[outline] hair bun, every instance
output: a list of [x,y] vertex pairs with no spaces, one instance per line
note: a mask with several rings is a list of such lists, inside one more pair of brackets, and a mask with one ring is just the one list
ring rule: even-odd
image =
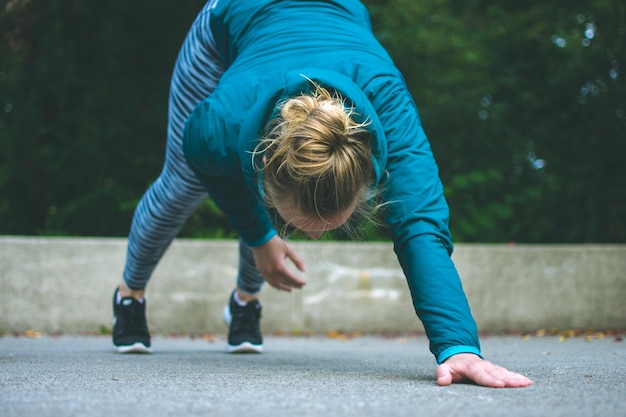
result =
[[264,154],[265,163],[262,169],[266,203],[272,208],[276,202],[292,202],[299,211],[306,214],[338,213],[352,206],[371,182],[373,173],[370,133],[363,126],[351,120],[352,109],[346,109],[345,100],[338,94],[333,94],[317,85],[313,95],[302,95],[288,99],[281,104],[279,116],[268,124],[267,135],[255,149],[255,155]]

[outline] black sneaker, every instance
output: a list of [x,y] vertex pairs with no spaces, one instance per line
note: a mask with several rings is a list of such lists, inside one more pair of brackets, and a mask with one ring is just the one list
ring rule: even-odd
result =
[[260,328],[260,321],[262,308],[258,300],[249,301],[246,306],[242,307],[233,299],[234,291],[230,298],[229,305],[224,308],[223,313],[223,319],[229,327],[228,341],[226,347],[227,352],[232,353],[261,353],[263,350],[263,343]]
[[120,353],[151,353],[151,343],[146,320],[145,313],[146,301],[140,302],[131,297],[122,298],[119,304],[116,302],[118,291],[116,288],[113,298],[113,310],[114,314],[113,325],[113,343],[116,350]]

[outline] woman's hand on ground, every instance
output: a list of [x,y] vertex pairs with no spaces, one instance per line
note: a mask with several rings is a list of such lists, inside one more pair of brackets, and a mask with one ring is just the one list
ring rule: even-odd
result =
[[473,382],[478,385],[495,388],[511,388],[524,387],[532,385],[532,381],[524,376],[507,370],[488,361],[482,359],[476,355],[472,354],[457,354],[447,359],[443,364],[439,365],[436,369],[437,384],[441,386],[446,386],[456,382]]
[[306,268],[302,260],[292,246],[278,236],[275,236],[264,244],[260,246],[252,248],[253,255],[255,260],[256,267],[268,284],[276,289],[289,292],[294,288],[301,288],[307,283],[292,271],[287,264],[286,259],[291,260],[298,270],[304,272]]

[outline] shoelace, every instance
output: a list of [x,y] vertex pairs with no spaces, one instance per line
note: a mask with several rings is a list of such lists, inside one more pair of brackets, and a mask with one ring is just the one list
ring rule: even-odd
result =
[[126,322],[124,328],[130,333],[143,333],[147,331],[146,326],[145,319],[143,314],[141,314],[141,307],[134,302],[127,310],[128,314],[124,316]]
[[250,306],[239,311],[235,314],[233,318],[238,318],[233,323],[234,330],[239,331],[239,330],[248,331],[257,331],[257,324],[260,317],[261,316],[260,309]]

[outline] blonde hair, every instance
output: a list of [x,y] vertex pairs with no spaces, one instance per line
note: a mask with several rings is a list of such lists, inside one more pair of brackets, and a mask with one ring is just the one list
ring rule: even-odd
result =
[[288,99],[279,106],[279,115],[268,123],[265,136],[256,147],[255,155],[264,154],[264,165],[256,168],[261,171],[265,203],[269,209],[276,209],[276,203],[288,204],[304,216],[316,216],[322,220],[353,207],[361,215],[369,198],[369,190],[374,178],[371,135],[365,128],[367,124],[353,121],[354,109],[346,106],[344,98],[337,93],[333,94],[313,82],[315,89],[310,95],[302,95]]

